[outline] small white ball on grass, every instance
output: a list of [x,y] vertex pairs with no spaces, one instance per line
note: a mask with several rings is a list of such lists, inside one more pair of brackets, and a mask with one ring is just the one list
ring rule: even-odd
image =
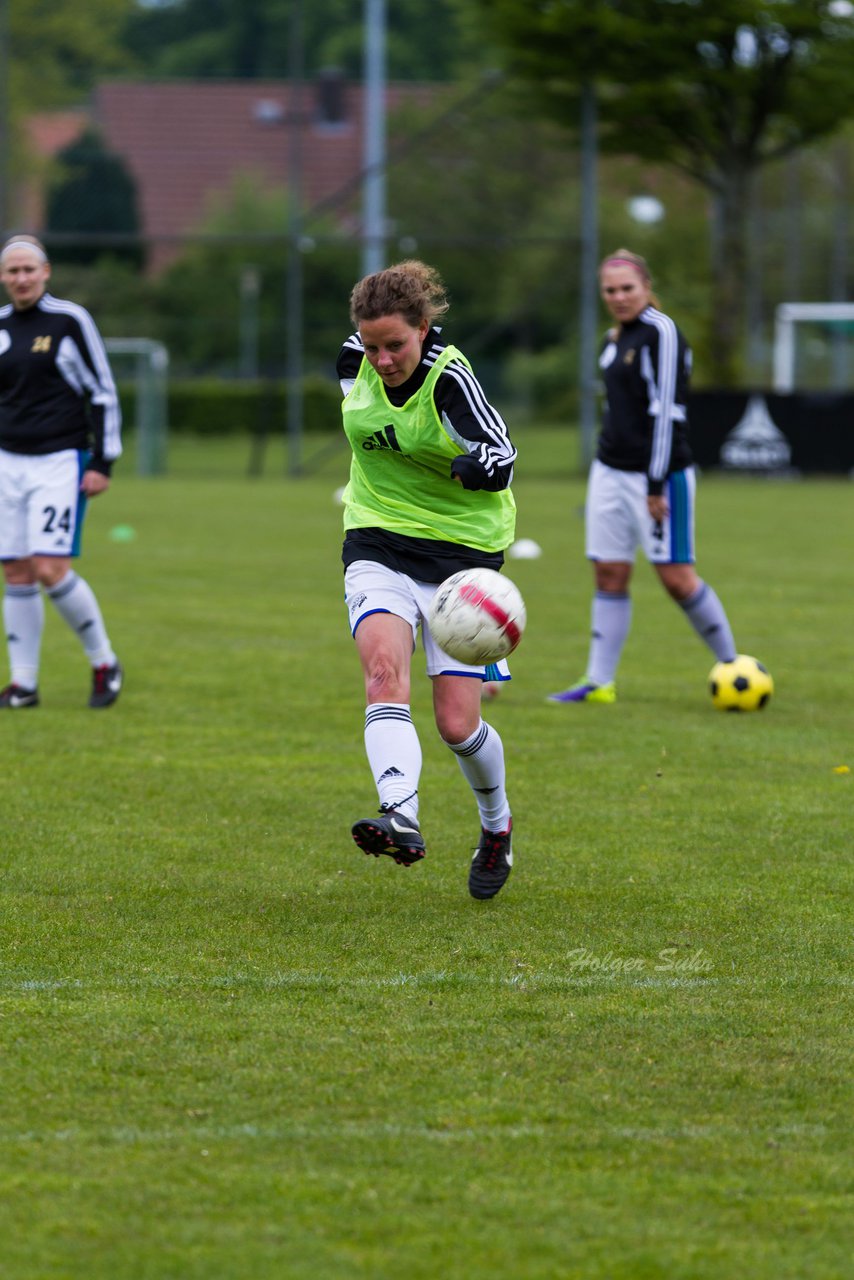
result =
[[510,558],[517,559],[535,559],[540,557],[542,553],[542,549],[538,543],[532,539],[528,538],[521,538],[514,542],[508,549],[507,553]]

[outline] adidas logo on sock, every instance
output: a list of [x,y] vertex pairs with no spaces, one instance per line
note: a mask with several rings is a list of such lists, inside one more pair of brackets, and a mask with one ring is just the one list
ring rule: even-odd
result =
[[392,765],[385,771],[380,776],[377,780],[378,783],[386,779],[393,777],[402,777],[403,775],[402,771]]

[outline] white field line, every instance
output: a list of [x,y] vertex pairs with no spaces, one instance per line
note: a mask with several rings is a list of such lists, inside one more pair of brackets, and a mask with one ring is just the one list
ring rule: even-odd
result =
[[[591,1142],[591,1129],[585,1124],[582,1135],[566,1125],[492,1123],[453,1129],[423,1124],[410,1125],[370,1120],[326,1123],[284,1122],[269,1124],[247,1122],[228,1125],[201,1125],[188,1118],[186,1125],[151,1128],[127,1125],[88,1128],[75,1125],[54,1129],[34,1129],[0,1132],[0,1147],[56,1145],[117,1146],[170,1146],[192,1144],[204,1158],[217,1143],[292,1143],[400,1140],[407,1142],[416,1140],[446,1144],[544,1140],[549,1143],[575,1141],[582,1137],[585,1144]],[[744,1136],[744,1127],[734,1123],[632,1127],[602,1123],[595,1132],[596,1141],[618,1140],[631,1142],[720,1141],[722,1137]],[[822,1139],[831,1132],[822,1123],[795,1123],[755,1128],[752,1132],[763,1140]]]
[[[442,971],[342,978],[330,973],[295,971],[264,975],[240,972],[220,975],[173,974],[113,975],[100,980],[70,976],[21,978],[0,976],[0,996],[82,992],[105,993],[112,991],[202,991],[243,990],[262,992],[315,989],[337,992],[372,990],[379,991],[403,988],[426,990],[504,989],[522,992],[554,992],[618,986],[637,989],[684,990],[718,987],[778,989],[805,983],[804,973],[751,976],[730,971],[723,974],[690,975],[655,971],[666,967],[645,961],[646,971],[609,970],[563,973],[531,973],[521,967],[518,973],[502,976]],[[808,986],[825,988],[850,987],[854,981],[851,975],[838,973],[808,974]]]
[[265,975],[241,973],[206,976],[176,974],[112,976],[101,981],[74,977],[13,979],[0,977],[0,993],[29,993],[70,991],[149,990],[224,990],[239,988],[259,990],[317,989],[333,991],[394,989],[407,987],[424,989],[447,988],[542,990],[568,990],[616,983],[643,988],[691,988],[718,985],[719,979],[711,976],[690,976],[648,972],[600,971],[591,973],[535,974],[521,970],[516,974],[502,977],[446,971],[340,978],[331,973],[293,972]]

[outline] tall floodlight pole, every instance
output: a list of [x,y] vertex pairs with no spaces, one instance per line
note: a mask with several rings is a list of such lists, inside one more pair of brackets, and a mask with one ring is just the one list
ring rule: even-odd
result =
[[764,351],[763,328],[764,298],[762,261],[763,231],[764,214],[761,188],[758,176],[754,176],[748,189],[748,238],[750,253],[744,281],[745,313],[747,328],[747,365],[749,379],[758,385],[761,381]]
[[784,240],[785,247],[783,273],[785,297],[787,301],[801,301],[802,231],[801,227],[803,194],[800,155],[796,152],[790,155],[786,163],[785,178],[785,207]]
[[588,81],[582,86],[581,109],[581,199],[579,342],[579,413],[582,466],[586,469],[592,460],[596,427],[596,328],[598,301],[597,272],[598,256],[597,173],[597,110],[594,84]]
[[[847,287],[849,258],[850,178],[850,159],[846,140],[840,140],[835,149],[833,219],[831,261],[831,275],[829,295],[832,301],[844,303],[848,301]],[[837,329],[831,340],[831,385],[836,389],[845,389],[848,384],[848,357],[849,345],[844,331]]]
[[9,119],[10,111],[10,98],[8,89],[9,55],[8,49],[9,39],[9,25],[8,0],[0,0],[0,234],[4,237],[8,234],[11,203],[9,187],[11,132]]
[[365,0],[364,19],[364,69],[363,232],[362,273],[367,276],[385,267],[386,196],[386,131],[385,108],[386,72],[385,64],[386,24],[385,0]]
[[302,134],[303,127],[302,84],[304,69],[303,46],[302,0],[294,0],[291,16],[289,50],[289,83],[288,234],[286,283],[286,384],[288,451],[288,471],[296,476],[301,472],[303,423],[303,283],[301,246],[302,226]]

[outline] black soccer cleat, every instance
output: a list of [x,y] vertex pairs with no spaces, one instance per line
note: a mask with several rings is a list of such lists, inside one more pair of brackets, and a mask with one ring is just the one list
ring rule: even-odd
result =
[[364,853],[378,857],[383,854],[389,855],[400,865],[408,866],[421,860],[426,854],[425,842],[416,821],[405,816],[392,808],[380,810],[380,817],[361,820],[352,826],[352,837]]
[[0,708],[14,709],[39,706],[39,700],[38,688],[27,689],[12,682],[0,691]]
[[93,683],[92,690],[89,700],[89,707],[98,708],[110,706],[117,700],[122,688],[124,675],[122,665],[117,661],[114,665],[104,664],[93,669]]
[[479,843],[475,850],[469,873],[469,892],[473,898],[484,900],[494,897],[504,885],[510,874],[513,862],[512,845],[512,819],[505,833],[497,833],[482,829]]

